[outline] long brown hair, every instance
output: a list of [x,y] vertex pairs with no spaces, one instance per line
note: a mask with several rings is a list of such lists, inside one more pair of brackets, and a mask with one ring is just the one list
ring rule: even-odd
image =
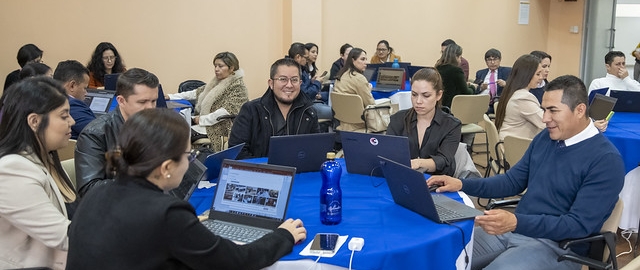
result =
[[514,63],[513,68],[508,78],[505,86],[499,98],[498,106],[496,112],[495,124],[497,129],[499,131],[504,121],[507,105],[514,92],[520,89],[527,88],[536,72],[541,61],[538,57],[529,54],[520,56]]

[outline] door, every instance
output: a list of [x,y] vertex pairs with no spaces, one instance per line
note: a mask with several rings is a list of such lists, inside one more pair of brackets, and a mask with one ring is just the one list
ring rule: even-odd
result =
[[584,25],[585,33],[583,37],[580,73],[582,79],[588,87],[593,79],[605,76],[606,72],[604,64],[604,56],[614,48],[615,34],[615,8],[617,0],[586,0],[585,19]]

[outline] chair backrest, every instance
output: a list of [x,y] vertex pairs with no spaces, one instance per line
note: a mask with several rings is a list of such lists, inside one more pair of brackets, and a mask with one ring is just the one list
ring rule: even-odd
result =
[[532,139],[525,138],[516,136],[511,136],[509,135],[504,138],[504,157],[505,161],[509,163],[512,166],[516,164],[522,157],[528,148],[532,140]]
[[351,94],[338,93],[334,91],[330,95],[331,100],[332,108],[335,113],[334,118],[346,123],[355,124],[364,123],[362,117],[364,109],[363,102],[360,96]]
[[61,161],[62,161],[75,158],[74,157],[74,153],[76,144],[77,141],[73,139],[69,139],[69,142],[67,146],[61,149],[58,149],[58,155]]
[[451,108],[451,113],[464,124],[476,123],[481,122],[485,113],[487,109],[487,104],[489,104],[489,95],[455,95],[452,101]]
[[76,174],[74,160],[72,157],[72,159],[68,159],[60,162],[63,168],[69,177],[72,183],[77,190],[76,178]]
[[497,144],[500,142],[498,132],[494,122],[492,122],[487,114],[483,114],[483,122],[487,135],[489,151],[491,159],[497,162],[501,162],[501,160],[504,154],[504,148],[502,144]]
[[[616,234],[617,230],[619,226],[624,206],[622,199],[619,198],[616,204],[609,217],[605,222],[601,228],[601,232],[610,232]],[[609,249],[605,248],[603,256],[603,261],[607,260],[610,254]]]

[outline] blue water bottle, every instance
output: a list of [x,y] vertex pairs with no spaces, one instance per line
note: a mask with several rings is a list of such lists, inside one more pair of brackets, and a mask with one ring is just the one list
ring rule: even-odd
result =
[[397,58],[394,58],[394,62],[393,62],[391,67],[394,68],[400,68],[400,66]]
[[320,192],[320,218],[322,223],[326,225],[335,225],[340,223],[342,218],[342,192],[340,186],[340,178],[342,173],[342,169],[339,163],[335,161],[335,153],[329,151],[326,156],[327,160],[321,165],[322,186]]

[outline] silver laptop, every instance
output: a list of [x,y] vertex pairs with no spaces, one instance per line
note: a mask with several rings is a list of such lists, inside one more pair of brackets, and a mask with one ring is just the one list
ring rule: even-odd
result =
[[89,107],[93,112],[94,114],[98,115],[102,115],[108,113],[112,103],[114,102],[116,90],[89,89],[91,88],[87,89],[87,94],[84,101]]
[[379,156],[379,161],[383,171],[392,196],[395,203],[400,205],[429,219],[439,223],[446,223],[469,219],[473,219],[476,216],[484,214],[482,212],[452,199],[444,195],[430,192],[426,182],[425,175],[406,166],[385,157]]
[[401,68],[395,68],[379,67],[377,74],[376,86],[371,90],[374,91],[388,92],[401,89],[405,89],[404,88],[406,77],[405,69]]
[[239,161],[223,160],[217,188],[209,214],[209,218],[202,223],[215,234],[240,244],[253,242],[264,235],[273,231],[284,221],[294,178],[296,172],[296,168],[266,164],[258,164]]
[[334,150],[335,138],[335,133],[318,133],[314,134],[306,134],[283,136],[271,136],[269,144],[268,164],[296,167],[298,173],[307,172],[319,171],[322,164],[326,159],[326,153]]
[[411,163],[411,156],[409,150],[409,142],[407,137],[367,133],[341,131],[340,133],[347,170],[351,174],[361,174],[375,176],[383,176],[379,163],[378,155],[384,155],[409,167]]

